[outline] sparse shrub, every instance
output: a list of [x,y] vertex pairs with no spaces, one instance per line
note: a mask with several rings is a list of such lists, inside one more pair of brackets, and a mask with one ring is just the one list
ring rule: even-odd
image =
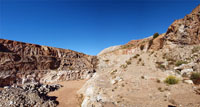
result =
[[177,70],[174,71],[174,72],[180,75],[181,73],[181,71]]
[[180,81],[174,76],[169,76],[163,81],[166,83],[171,85],[176,84]]
[[170,65],[174,65],[174,62],[170,61],[169,64]]
[[158,89],[160,92],[169,91],[170,91],[167,87],[163,89],[164,88],[158,87]]
[[142,66],[145,66],[144,62],[143,64],[142,62]]
[[158,83],[162,82],[158,79],[155,81]]
[[140,56],[141,55],[137,54],[132,58],[136,58]]
[[167,58],[167,62],[168,61],[174,62],[175,60],[172,58]]
[[150,41],[149,39],[148,45],[148,49],[150,49],[153,44],[153,40],[159,36],[159,33],[155,33],[153,36],[153,37]]
[[150,48],[153,44],[153,39],[151,39],[148,44],[148,49],[150,49]]
[[164,92],[163,91],[161,87],[158,87],[158,89],[160,92]]
[[175,66],[179,66],[183,64],[187,64],[188,62],[180,60],[178,61],[176,61]]
[[138,65],[142,60],[140,57],[137,62]]
[[117,71],[117,69],[116,69],[112,71],[111,74],[112,75],[114,75]]
[[196,72],[197,73],[192,73],[190,77],[190,78],[193,82],[195,84],[200,84],[200,73]]
[[164,59],[166,59],[167,55],[165,52],[162,57]]
[[159,33],[155,33],[153,36],[153,39],[157,38],[159,35]]
[[107,60],[104,60],[105,62],[109,62],[108,58]]
[[166,69],[165,65],[161,65],[164,63],[162,62],[156,62],[158,68],[164,70]]
[[143,50],[144,49],[144,45],[141,45],[140,48],[140,50]]
[[70,70],[74,70],[74,68],[70,66],[69,69]]
[[127,63],[125,64],[130,65],[131,63],[131,61],[129,60],[125,62]]
[[174,64],[176,61],[172,58],[167,58],[167,60],[169,63],[169,65],[174,65]]
[[157,67],[161,69],[166,69],[164,65],[161,64]]
[[192,49],[192,53],[196,53],[196,52],[200,51],[200,46],[197,46]]
[[123,64],[119,67],[126,69],[124,68],[127,68],[127,65]]
[[152,55],[154,52],[155,51],[151,51],[150,55]]
[[122,45],[121,48],[124,49],[130,48],[134,46],[134,44],[125,44],[127,45]]
[[170,89],[166,87],[166,88],[163,89],[166,91],[170,91]]
[[140,77],[143,79],[146,77],[142,76]]

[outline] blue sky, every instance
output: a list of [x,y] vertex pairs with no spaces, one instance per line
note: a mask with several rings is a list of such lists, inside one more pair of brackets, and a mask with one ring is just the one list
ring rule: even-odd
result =
[[190,13],[200,2],[199,0],[0,0],[0,38],[20,41],[55,47],[74,50],[80,52],[87,53],[85,54],[95,55],[105,48],[110,46],[124,44],[131,40],[137,39],[141,39],[152,35],[156,32],[162,33],[166,32],[168,27],[175,19],[179,19]]

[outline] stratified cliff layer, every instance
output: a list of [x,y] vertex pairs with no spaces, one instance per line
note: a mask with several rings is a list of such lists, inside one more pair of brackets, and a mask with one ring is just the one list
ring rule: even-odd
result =
[[0,39],[0,86],[4,86],[14,84],[12,83],[37,82],[50,82],[66,80],[82,79],[87,77],[88,75],[91,76],[95,71],[95,66],[97,62],[97,61],[96,57],[87,55],[70,50],[50,47],[37,45],[35,44],[31,44],[20,42],[9,40]]

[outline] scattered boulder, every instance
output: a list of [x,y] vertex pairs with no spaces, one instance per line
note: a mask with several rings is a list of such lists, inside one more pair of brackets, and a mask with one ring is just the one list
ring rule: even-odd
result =
[[190,69],[194,67],[195,65],[195,63],[191,62],[192,63],[184,64],[183,64],[177,67],[174,67],[174,70],[179,70],[180,71],[184,69]]
[[181,70],[181,75],[185,74],[188,75],[192,72],[193,72],[193,69],[191,68],[187,69],[185,69]]
[[36,83],[32,83],[34,84],[25,84],[24,86],[20,87],[21,86],[10,87],[6,88],[1,91],[0,92],[0,106],[3,107],[8,107],[13,106],[11,107],[31,106],[40,107],[38,106],[47,107],[55,107],[59,104],[58,103],[54,97],[47,96],[47,93],[54,91],[58,89],[63,86],[57,84],[51,85],[47,85]]
[[193,81],[191,80],[185,80],[182,82],[189,84],[193,84]]

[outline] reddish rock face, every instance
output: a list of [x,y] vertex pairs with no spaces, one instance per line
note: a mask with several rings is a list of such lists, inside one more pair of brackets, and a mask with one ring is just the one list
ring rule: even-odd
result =
[[177,44],[190,45],[199,44],[200,42],[200,5],[196,7],[191,13],[187,15],[182,19],[177,20],[174,22],[172,24],[168,29],[165,36],[165,39],[172,42]]
[[166,33],[159,35],[157,38],[153,39],[152,40],[152,44],[150,48],[148,49],[158,50],[163,48],[167,42],[170,42],[174,44],[185,45],[193,45],[200,44],[200,5],[196,7],[191,13],[187,15],[182,19],[177,20],[172,23],[169,27]]
[[74,71],[72,70],[81,71],[94,71],[97,61],[96,57],[87,55],[70,50],[56,48],[44,46],[37,45],[35,44],[31,44],[20,42],[8,40],[0,39],[0,86],[7,84],[11,84],[16,82],[20,82],[22,79],[22,77],[26,77],[26,75],[32,75],[34,74],[36,80],[39,80],[42,76],[42,75],[46,74],[52,70],[57,71]]

